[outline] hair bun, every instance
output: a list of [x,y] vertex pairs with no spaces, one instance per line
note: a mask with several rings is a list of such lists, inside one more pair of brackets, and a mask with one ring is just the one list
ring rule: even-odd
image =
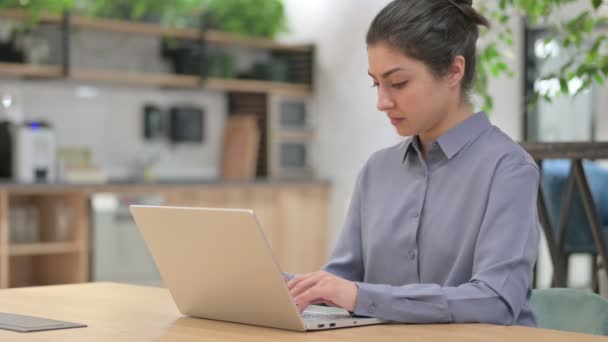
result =
[[446,0],[450,3],[455,7],[471,22],[476,25],[489,27],[490,25],[489,21],[482,15],[473,8],[472,4],[472,0]]

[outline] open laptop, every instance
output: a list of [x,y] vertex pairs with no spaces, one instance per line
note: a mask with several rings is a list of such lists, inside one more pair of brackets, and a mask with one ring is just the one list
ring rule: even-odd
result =
[[301,316],[298,311],[257,219],[252,210],[138,206],[133,205],[130,209],[164,281],[181,313],[188,316],[298,331],[319,330],[384,323],[380,319],[352,316],[344,309],[312,305]]

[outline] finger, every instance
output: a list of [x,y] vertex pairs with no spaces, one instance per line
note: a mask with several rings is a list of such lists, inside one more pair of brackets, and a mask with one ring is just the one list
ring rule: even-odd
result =
[[305,279],[309,278],[312,274],[313,273],[309,273],[305,274],[297,275],[288,282],[288,288],[290,289]]
[[318,274],[320,275],[315,275],[308,278],[302,281],[292,288],[290,291],[291,294],[294,298],[301,294],[307,290],[313,287],[321,282],[323,278],[323,274]]
[[304,311],[311,303],[325,300],[323,295],[323,291],[318,287],[313,287],[297,297],[294,298],[294,301],[298,307],[300,313]]
[[301,302],[296,302],[296,306],[300,314],[302,314],[308,307],[311,303],[303,301],[299,301]]
[[321,272],[312,272],[314,273],[309,273],[301,275],[299,275],[295,277],[288,283],[288,287],[290,290],[294,287],[296,286],[303,281],[304,281],[313,277],[315,277]]
[[322,300],[319,300],[311,302],[311,305],[326,305],[336,307],[338,307],[333,301],[325,299],[320,299]]

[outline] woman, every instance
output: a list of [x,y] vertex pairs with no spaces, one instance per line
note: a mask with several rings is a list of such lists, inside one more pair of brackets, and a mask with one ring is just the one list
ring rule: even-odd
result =
[[314,303],[326,303],[346,309],[358,315],[370,316],[391,321],[413,323],[474,322],[536,326],[536,320],[530,304],[532,273],[539,243],[536,197],[539,179],[538,169],[529,155],[497,128],[491,125],[484,113],[474,114],[469,97],[474,78],[478,25],[489,26],[488,21],[472,8],[472,0],[394,0],[374,18],[367,34],[369,73],[378,92],[378,109],[386,113],[399,135],[412,137],[393,147],[379,151],[372,155],[359,174],[344,228],[329,262],[322,271],[297,276],[287,284],[300,311]]

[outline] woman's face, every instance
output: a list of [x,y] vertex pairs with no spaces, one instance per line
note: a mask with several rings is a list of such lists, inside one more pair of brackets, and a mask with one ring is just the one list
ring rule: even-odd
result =
[[368,47],[369,73],[377,90],[377,109],[386,113],[391,123],[396,129],[400,136],[410,136],[422,134],[431,130],[445,117],[449,103],[453,100],[454,94],[453,83],[446,78],[437,78],[423,62],[408,57],[400,51],[385,44],[376,44]]

